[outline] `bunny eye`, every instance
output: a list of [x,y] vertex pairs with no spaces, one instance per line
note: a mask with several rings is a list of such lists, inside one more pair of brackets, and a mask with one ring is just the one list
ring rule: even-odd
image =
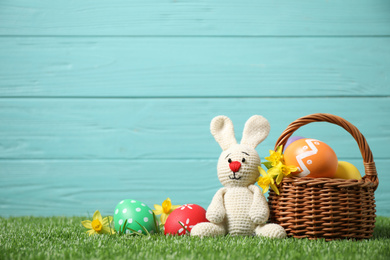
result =
[[229,158],[228,161],[230,163],[233,161]]
[[244,163],[246,161],[245,158],[242,158],[242,163]]

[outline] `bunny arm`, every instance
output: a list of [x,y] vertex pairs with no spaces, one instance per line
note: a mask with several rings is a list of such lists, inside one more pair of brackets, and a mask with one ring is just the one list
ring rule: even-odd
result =
[[256,185],[251,185],[248,187],[253,193],[253,201],[251,205],[251,207],[249,211],[249,215],[254,224],[262,224],[266,222],[268,220],[269,216],[269,207],[265,197],[261,192],[259,188],[260,187],[254,186]]
[[206,217],[210,222],[215,224],[222,223],[225,217],[226,211],[224,205],[224,195],[226,192],[226,187],[219,189],[214,196],[208,208],[206,213]]

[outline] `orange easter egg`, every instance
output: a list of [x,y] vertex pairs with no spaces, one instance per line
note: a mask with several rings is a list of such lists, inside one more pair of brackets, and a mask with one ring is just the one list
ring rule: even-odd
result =
[[299,168],[295,175],[299,177],[327,178],[331,178],[335,175],[338,165],[338,160],[336,155],[332,148],[325,143],[318,140],[304,138],[306,139],[301,139],[294,142],[287,147],[284,153],[284,157],[286,165],[293,165]]

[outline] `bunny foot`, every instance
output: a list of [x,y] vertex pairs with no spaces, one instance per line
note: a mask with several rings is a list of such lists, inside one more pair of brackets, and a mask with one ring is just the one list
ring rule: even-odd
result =
[[211,237],[225,235],[226,233],[226,231],[223,225],[224,224],[215,224],[208,222],[202,222],[204,223],[200,223],[194,226],[191,231],[191,236],[208,237],[213,236]]
[[255,234],[258,236],[260,236],[272,238],[285,238],[287,235],[286,230],[285,232],[284,228],[277,224],[263,224],[258,226],[257,226],[255,230]]

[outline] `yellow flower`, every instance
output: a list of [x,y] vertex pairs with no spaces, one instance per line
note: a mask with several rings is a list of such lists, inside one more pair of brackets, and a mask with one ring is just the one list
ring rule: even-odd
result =
[[284,163],[284,157],[282,153],[283,146],[279,146],[276,151],[270,150],[269,151],[270,155],[269,157],[265,157],[265,159],[272,163],[270,164],[273,166],[279,165],[277,164],[280,162]]
[[110,227],[109,226],[110,222],[114,219],[110,216],[106,217],[103,219],[100,212],[96,210],[93,216],[93,220],[92,221],[88,220],[85,220],[81,222],[84,227],[88,229],[91,229],[86,232],[90,235],[95,234],[113,234],[116,232]]
[[179,205],[172,205],[170,198],[168,198],[161,204],[163,205],[154,204],[155,210],[153,210],[153,211],[155,215],[159,215],[161,214],[160,220],[162,224],[165,224],[166,220],[171,212],[175,209],[181,206]]
[[274,192],[279,195],[279,191],[276,186],[273,178],[275,177],[270,174],[267,174],[261,166],[258,166],[258,169],[262,177],[259,177],[257,180],[258,185],[263,189],[263,193],[266,193],[269,189],[270,186]]
[[281,162],[278,163],[278,164],[270,169],[269,170],[270,175],[274,176],[273,177],[277,176],[276,182],[278,186],[279,185],[284,177],[289,176],[292,172],[296,172],[298,169],[297,167],[293,166],[288,166],[284,164]]

